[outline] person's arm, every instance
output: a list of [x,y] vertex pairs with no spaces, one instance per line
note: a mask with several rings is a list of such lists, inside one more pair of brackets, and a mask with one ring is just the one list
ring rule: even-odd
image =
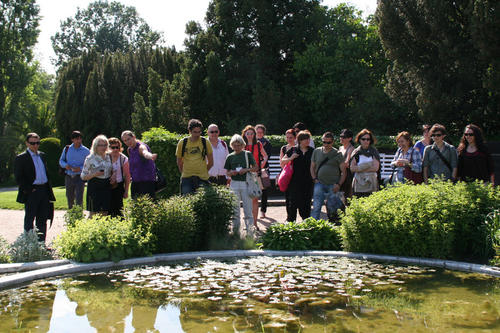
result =
[[214,163],[213,156],[213,154],[207,154],[206,159],[207,157],[207,170],[210,170]]
[[370,172],[377,172],[379,169],[380,165],[380,161],[374,158],[372,162],[372,167],[371,167],[367,170],[365,171]]
[[129,163],[128,161],[124,163],[123,167],[123,171],[124,175],[122,175],[124,179],[124,193],[123,197],[126,198],[128,197],[128,194],[131,181],[130,168]]
[[285,156],[284,151],[283,153],[283,149],[280,149],[280,165],[282,169],[287,163],[287,161],[283,161],[283,159]]
[[352,158],[350,166],[351,171],[353,172],[357,172],[360,170],[358,170],[356,158]]
[[262,157],[263,159],[261,163],[261,167],[264,167],[266,164],[268,159],[268,155],[264,148],[263,147],[262,143],[260,146],[261,152]]
[[413,150],[412,153],[412,159],[410,167],[412,171],[418,173],[422,172],[422,161],[420,153],[416,150]]
[[157,159],[157,155],[156,153],[154,154],[148,151],[147,147],[145,145],[141,144],[139,147],[139,151],[140,155],[144,157],[146,159],[155,161]]
[[310,171],[311,177],[313,180],[313,182],[315,182],[319,179],[317,179],[316,170],[316,163],[312,161],[311,160]]
[[334,184],[333,188],[333,192],[335,193],[338,192],[345,181],[346,179],[346,167],[344,162],[343,161],[340,165],[341,176],[338,183]]
[[104,171],[99,171],[92,173],[91,174],[90,168],[90,164],[89,159],[86,159],[84,163],[84,166],[80,176],[82,180],[87,181],[95,177],[104,175]]
[[66,152],[66,148],[67,147],[63,148],[59,161],[59,165],[63,168],[70,171],[71,167],[67,162],[66,158],[67,156]]
[[182,174],[183,170],[183,158],[181,158],[177,157],[177,165],[180,173]]
[[451,159],[450,163],[452,167],[452,180],[456,180],[457,178],[457,161],[458,157],[456,149],[453,147],[452,146],[451,153]]
[[425,184],[428,184],[428,168],[429,167],[425,166],[423,168],[423,179]]

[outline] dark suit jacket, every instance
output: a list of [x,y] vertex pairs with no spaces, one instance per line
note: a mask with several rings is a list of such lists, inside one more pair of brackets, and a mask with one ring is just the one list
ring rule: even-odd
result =
[[[30,153],[26,149],[26,151],[16,156],[14,167],[14,171],[16,182],[19,187],[17,199],[17,202],[22,203],[26,203],[28,195],[33,191],[33,183],[36,178],[35,167]],[[49,180],[48,184],[49,188],[49,201],[56,201],[49,178]],[[44,164],[46,172],[48,179],[48,170],[44,152],[39,152],[42,160]]]

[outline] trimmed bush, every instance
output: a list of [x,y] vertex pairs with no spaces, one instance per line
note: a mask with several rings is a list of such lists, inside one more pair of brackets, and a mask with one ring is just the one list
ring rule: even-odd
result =
[[194,249],[199,250],[206,250],[215,245],[228,236],[236,198],[230,190],[222,186],[211,186],[204,188],[202,187],[197,190],[196,194],[188,196],[196,216],[196,231],[194,241]]
[[113,217],[96,215],[89,219],[78,220],[58,237],[54,244],[57,250],[57,253],[65,258],[72,259],[81,262],[92,262],[109,260],[116,261],[132,257],[150,255],[151,253],[147,237],[143,237],[141,233],[136,232],[131,221]]
[[329,222],[324,220],[316,220],[312,217],[300,222],[293,222],[279,223],[271,225],[261,239],[264,249],[279,250],[341,250],[341,243],[340,228],[335,226]]
[[10,248],[9,244],[6,239],[1,236],[0,237],[0,263],[7,263],[11,262],[11,259],[9,253]]
[[485,222],[485,217],[491,210],[500,208],[500,190],[480,183],[453,183],[436,180],[427,185],[417,185],[401,184],[389,187],[366,198],[353,199],[342,218],[344,249],[348,251],[435,258],[486,262],[492,255],[492,246],[488,236],[488,228]]
[[33,229],[28,232],[23,232],[10,247],[9,254],[12,262],[31,262],[43,260],[48,260],[53,258],[50,253],[46,247],[44,241],[39,241],[36,229]]
[[41,140],[39,149],[46,154],[47,168],[48,175],[53,186],[59,186],[64,185],[64,177],[58,173],[59,165],[59,159],[62,152],[63,147],[59,139],[53,137],[49,137]]
[[179,194],[180,190],[180,174],[178,168],[175,154],[178,141],[187,135],[172,133],[162,128],[151,128],[150,130],[143,133],[141,141],[145,142],[151,149],[153,153],[157,153],[158,157],[155,163],[165,176],[167,183],[166,189],[159,193],[160,197],[170,196],[175,194]]

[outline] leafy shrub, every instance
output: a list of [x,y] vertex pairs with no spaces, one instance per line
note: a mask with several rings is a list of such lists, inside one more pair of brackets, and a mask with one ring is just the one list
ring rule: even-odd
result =
[[500,266],[500,210],[495,210],[488,215],[485,222],[487,226],[489,233],[489,238],[493,247],[495,251],[495,255],[490,262],[491,265]]
[[344,247],[347,251],[378,253],[423,257],[477,261],[484,262],[492,255],[492,247],[488,237],[488,228],[484,222],[486,216],[491,210],[500,208],[500,191],[491,186],[486,186],[480,183],[453,183],[436,180],[427,185],[399,185],[389,187],[366,198],[354,199],[343,215],[342,220]]
[[312,217],[300,222],[290,222],[274,224],[269,227],[261,239],[264,248],[274,250],[341,250],[341,239],[339,227],[335,226],[329,222],[324,220],[316,220]]
[[33,229],[28,232],[23,232],[16,240],[11,246],[9,253],[12,262],[31,262],[51,259],[52,257],[50,253],[46,247],[44,241],[39,241],[36,229]]
[[142,236],[146,236],[146,234],[151,232],[152,226],[154,221],[158,219],[158,211],[157,204],[153,201],[147,196],[143,196],[133,200],[129,201],[124,210],[124,215],[125,219],[130,220],[133,228],[142,234]]
[[0,237],[0,263],[7,263],[11,262],[11,259],[9,254],[10,248],[9,244],[6,239],[1,236]]
[[204,188],[199,188],[196,194],[189,197],[192,206],[196,216],[196,229],[194,243],[195,250],[206,250],[213,244],[229,235],[229,229],[236,199],[233,193],[228,189],[222,186],[212,186]]
[[68,209],[64,215],[64,218],[66,226],[74,226],[75,222],[84,218],[83,209],[82,207],[78,205],[74,205],[71,209]]
[[82,262],[92,262],[109,260],[118,261],[122,259],[138,256],[150,255],[151,253],[147,238],[134,230],[132,222],[121,218],[112,218],[108,216],[96,215],[89,219],[84,219],[76,221],[73,226],[69,226],[56,240],[54,244],[57,250],[58,254],[66,258]]
[[180,174],[177,165],[175,153],[178,141],[187,135],[172,133],[162,128],[151,128],[150,130],[143,133],[142,137],[142,141],[146,143],[151,149],[153,153],[157,153],[158,157],[155,163],[165,176],[167,181],[167,185],[166,189],[159,193],[163,197],[179,193]]
[[52,137],[41,139],[40,144],[40,151],[42,151],[46,154],[47,168],[48,175],[50,179],[53,186],[59,186],[64,185],[64,176],[59,175],[58,171],[59,165],[59,159],[62,152],[63,147],[59,139]]
[[195,216],[192,204],[188,197],[175,196],[165,200],[159,201],[155,208],[157,210],[156,217],[152,222],[151,230],[152,238],[154,245],[154,253],[180,252],[192,250],[196,227]]

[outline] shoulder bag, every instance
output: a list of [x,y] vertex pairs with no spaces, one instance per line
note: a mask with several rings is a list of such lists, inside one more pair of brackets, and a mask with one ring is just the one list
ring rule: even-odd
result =
[[[293,165],[293,161],[291,161],[285,165],[282,170],[278,176],[276,180],[276,182],[281,192],[286,192],[290,183],[294,170]],[[293,147],[290,149],[294,149]]]
[[[246,178],[247,190],[248,194],[252,199],[257,198],[258,198],[262,195],[262,191],[258,183],[257,176],[255,172],[248,171],[246,174]],[[248,154],[250,152],[244,151],[245,155],[246,165],[248,169],[249,167]]]
[[[422,184],[423,182],[423,177],[422,173],[414,172],[409,166],[405,166],[403,170],[403,174],[404,178],[412,182],[416,185],[418,184]],[[410,164],[412,163],[413,157],[413,148],[411,148],[410,153]]]

